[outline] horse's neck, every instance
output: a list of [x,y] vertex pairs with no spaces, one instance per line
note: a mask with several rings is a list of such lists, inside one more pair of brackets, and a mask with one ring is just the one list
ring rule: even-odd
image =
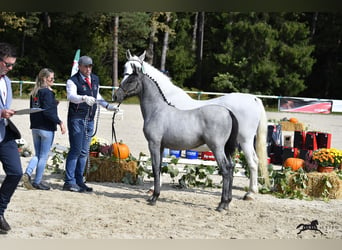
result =
[[169,77],[162,73],[162,72],[155,68],[151,65],[145,62],[144,61],[143,67],[145,67],[146,74],[150,76],[157,81],[158,84],[161,90],[164,93],[166,100],[177,107],[180,107],[185,109],[192,108],[197,105],[201,106],[205,103],[200,104],[197,100],[192,99],[187,93],[177,86],[173,84]]
[[143,85],[143,89],[139,96],[140,98],[140,103],[142,114],[144,118],[144,119],[148,119],[152,114],[158,110],[167,108],[169,105],[162,95],[162,94],[155,83],[147,76],[144,76]]

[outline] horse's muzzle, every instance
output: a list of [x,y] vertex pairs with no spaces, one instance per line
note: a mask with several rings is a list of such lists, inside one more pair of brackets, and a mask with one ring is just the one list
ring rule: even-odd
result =
[[124,92],[120,87],[113,95],[112,100],[115,102],[121,103],[124,99],[125,95],[124,96]]

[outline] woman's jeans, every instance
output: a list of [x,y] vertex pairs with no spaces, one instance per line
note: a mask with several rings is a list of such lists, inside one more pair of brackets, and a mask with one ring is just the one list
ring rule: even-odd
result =
[[91,121],[83,119],[69,119],[68,122],[69,139],[70,147],[66,161],[66,171],[65,182],[67,185],[84,184],[83,178],[84,172],[88,157],[89,151],[89,147],[94,127],[94,120]]
[[54,131],[50,131],[38,129],[32,129],[32,133],[35,152],[35,156],[33,156],[29,163],[28,167],[26,169],[25,173],[27,173],[30,177],[36,167],[36,174],[33,183],[38,184],[41,182],[44,172],[48,158],[48,155],[50,151],[54,138]]

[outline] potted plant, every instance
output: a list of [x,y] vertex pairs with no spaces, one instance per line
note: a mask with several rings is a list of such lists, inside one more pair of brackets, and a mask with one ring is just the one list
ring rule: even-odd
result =
[[341,150],[334,148],[321,148],[319,149],[314,151],[312,156],[312,160],[316,162],[318,165],[318,169],[317,167],[318,172],[330,172],[341,167],[342,159],[342,150]]
[[89,150],[89,155],[94,157],[98,157],[99,156],[100,148],[100,143],[98,138],[94,136],[95,137],[92,137]]

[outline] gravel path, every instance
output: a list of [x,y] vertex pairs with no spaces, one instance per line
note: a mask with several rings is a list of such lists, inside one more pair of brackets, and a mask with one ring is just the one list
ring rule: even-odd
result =
[[[148,196],[146,192],[153,181],[147,179],[144,184],[135,186],[116,183],[99,183],[93,182],[87,183],[96,190],[91,194],[65,192],[61,190],[63,183],[61,175],[56,175],[46,171],[44,178],[52,187],[51,191],[26,190],[20,184],[5,215],[12,228],[11,232],[6,235],[0,235],[0,239],[342,239],[342,200],[333,200],[326,202],[319,200],[309,201],[285,199],[279,199],[269,195],[257,195],[254,201],[243,201],[244,189],[248,184],[248,179],[243,177],[234,177],[233,198],[229,210],[221,213],[214,211],[220,199],[221,189],[176,189],[170,180],[165,178],[160,197],[156,206],[149,206],[146,202]],[[142,118],[138,105],[126,105],[121,106],[124,111],[123,119],[116,121],[115,125],[118,139],[122,139],[130,148],[134,156],[138,156],[140,152],[148,153],[147,144],[142,132]],[[269,112],[268,119],[277,119],[294,116],[311,128],[333,133],[332,146],[342,148],[341,135],[338,127],[341,122],[341,116],[333,115],[322,115],[296,114]],[[102,110],[100,117],[97,136],[111,141],[111,131],[112,113]],[[29,126],[29,117],[25,116],[14,116],[12,120],[19,128],[28,145],[33,146]],[[318,227],[323,233],[312,231],[305,231],[300,234],[296,228],[300,223],[307,224],[316,219],[320,221]],[[55,142],[68,147],[68,137],[57,131]],[[17,109],[27,108],[28,100],[15,99],[12,108]],[[67,102],[61,102],[59,106],[59,114],[66,123]],[[29,158],[22,157],[23,168],[26,168]],[[4,178],[1,168],[0,173],[0,182]]]

